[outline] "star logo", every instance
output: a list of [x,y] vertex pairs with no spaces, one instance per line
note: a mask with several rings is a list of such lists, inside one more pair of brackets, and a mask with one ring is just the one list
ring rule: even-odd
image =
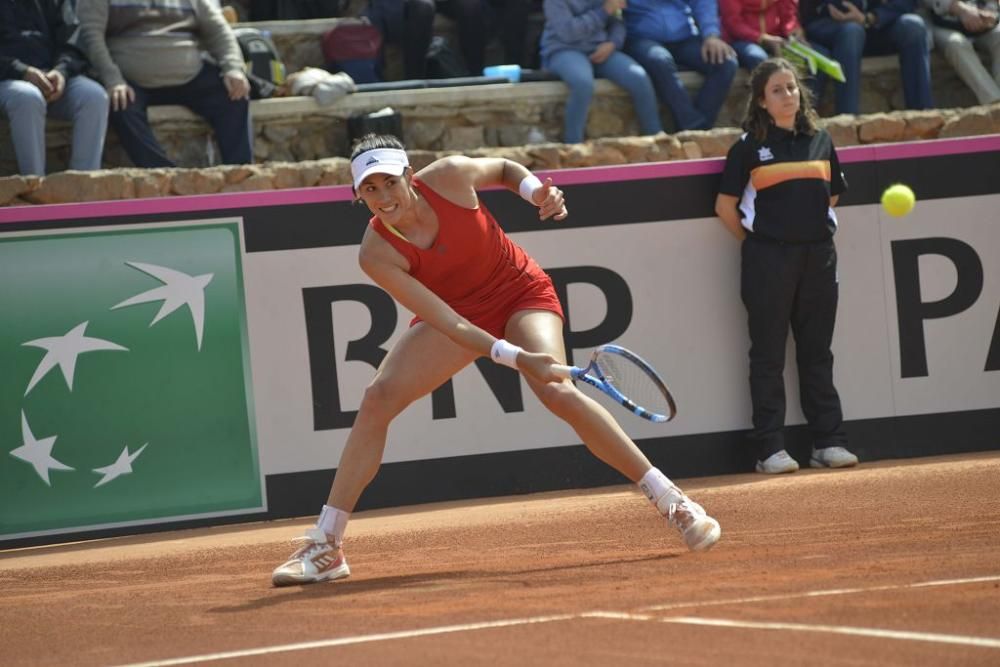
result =
[[[9,235],[0,233],[0,273],[17,278],[17,290],[0,290],[0,312],[7,315],[0,329],[0,515],[0,546],[7,541],[93,530],[134,531],[133,527],[205,515],[218,516],[265,509],[264,488],[256,446],[247,347],[240,222],[226,219],[135,229],[117,227]],[[128,354],[84,354],[114,351]]]
[[774,156],[772,152],[769,148],[765,146],[759,149],[759,159],[761,162],[766,161],[773,160]]
[[35,471],[46,484],[50,487],[49,470],[58,470],[71,471],[75,469],[53,458],[51,452],[58,436],[53,436],[39,440],[32,433],[23,410],[21,414],[23,444],[10,452],[10,455],[32,465]]
[[196,333],[197,349],[201,350],[204,325],[204,289],[213,280],[214,273],[193,276],[165,267],[137,262],[125,262],[130,266],[150,275],[165,284],[134,296],[113,306],[111,310],[149,302],[163,301],[161,308],[149,325],[152,326],[182,306],[187,306],[191,314]]
[[88,322],[83,322],[75,327],[63,336],[42,338],[26,342],[21,345],[37,347],[48,350],[36,369],[25,391],[25,397],[43,377],[53,368],[58,365],[62,371],[68,387],[72,392],[73,380],[77,358],[81,353],[105,350],[116,350],[127,351],[127,348],[105,340],[84,336]]
[[94,488],[99,487],[123,475],[133,473],[132,464],[149,444],[145,443],[134,453],[130,454],[127,446],[124,447],[117,460],[110,465],[93,469],[93,472],[104,476],[95,484]]

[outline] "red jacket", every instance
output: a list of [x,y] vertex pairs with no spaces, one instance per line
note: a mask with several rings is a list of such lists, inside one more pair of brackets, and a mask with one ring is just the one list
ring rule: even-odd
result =
[[799,27],[798,12],[798,0],[719,0],[720,12],[723,38],[728,42],[742,41],[757,42],[763,33],[787,38],[791,32]]

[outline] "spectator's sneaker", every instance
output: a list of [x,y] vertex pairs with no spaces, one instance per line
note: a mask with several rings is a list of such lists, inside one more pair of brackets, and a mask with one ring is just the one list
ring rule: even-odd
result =
[[851,467],[857,465],[858,461],[858,457],[842,446],[831,446],[818,449],[813,449],[810,461],[810,466],[814,468],[836,468]]
[[668,523],[678,530],[690,551],[708,550],[720,539],[721,533],[720,525],[714,518],[710,517],[700,505],[685,496],[681,496],[680,502],[670,504],[666,516]]
[[303,543],[292,555],[289,560],[274,570],[272,580],[274,586],[285,586],[312,583],[337,579],[349,576],[350,571],[341,547],[328,541],[327,535],[321,530],[311,527],[304,536],[294,540]]
[[782,449],[762,461],[756,462],[756,471],[760,473],[769,474],[774,474],[791,473],[799,470],[799,465],[797,461],[788,454],[786,450]]

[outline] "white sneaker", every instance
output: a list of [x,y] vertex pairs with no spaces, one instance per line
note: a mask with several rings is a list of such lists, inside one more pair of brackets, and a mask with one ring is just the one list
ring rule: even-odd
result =
[[304,543],[292,555],[289,560],[275,569],[272,575],[273,586],[285,586],[335,580],[350,576],[350,571],[341,547],[328,541],[327,535],[318,528],[307,529],[305,536],[293,540]]
[[689,550],[694,551],[701,551],[710,549],[721,538],[721,528],[718,522],[707,514],[701,506],[687,497],[683,495],[680,502],[670,504],[666,516],[667,522],[679,531]]
[[797,461],[788,454],[786,450],[782,449],[762,461],[756,462],[756,471],[760,473],[769,474],[775,474],[790,473],[799,470],[799,465]]
[[810,461],[810,466],[814,468],[836,468],[851,467],[857,465],[858,461],[858,457],[842,446],[831,446],[818,449],[813,449]]

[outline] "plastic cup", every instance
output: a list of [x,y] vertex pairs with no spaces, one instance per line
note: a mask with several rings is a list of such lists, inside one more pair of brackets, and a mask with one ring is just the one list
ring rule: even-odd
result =
[[520,82],[521,72],[521,66],[515,64],[499,65],[485,67],[482,74],[487,77],[500,77],[507,78],[510,82],[515,83]]

